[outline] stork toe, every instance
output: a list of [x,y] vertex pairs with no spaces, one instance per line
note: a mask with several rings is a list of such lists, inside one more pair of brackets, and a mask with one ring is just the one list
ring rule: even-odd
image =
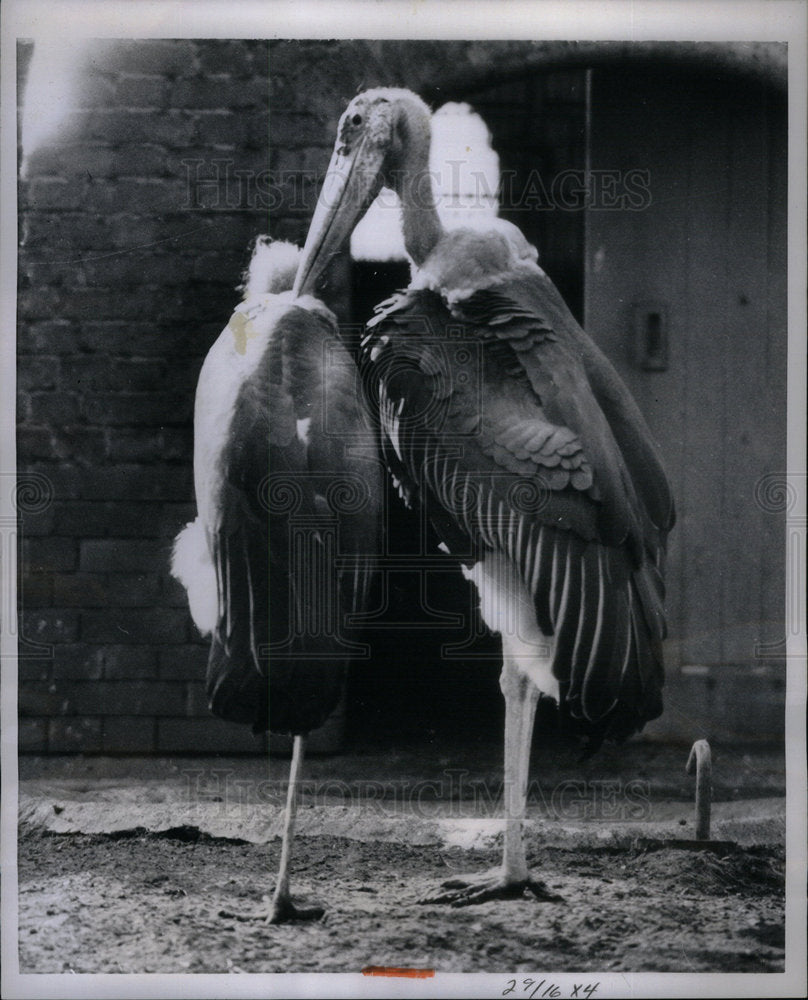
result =
[[279,924],[300,921],[318,920],[322,918],[325,912],[324,908],[319,906],[305,907],[296,906],[289,895],[281,895],[274,898],[270,912],[266,919],[267,924]]

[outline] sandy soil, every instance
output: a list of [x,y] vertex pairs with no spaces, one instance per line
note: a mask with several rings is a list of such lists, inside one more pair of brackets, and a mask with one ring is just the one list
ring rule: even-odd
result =
[[529,853],[532,867],[565,902],[552,903],[526,899],[453,909],[417,903],[447,877],[496,864],[499,852],[361,842],[321,835],[296,841],[293,888],[298,899],[326,904],[326,916],[319,922],[275,927],[254,918],[266,904],[278,858],[278,841],[263,845],[217,840],[179,829],[167,835],[67,836],[30,832],[19,839],[20,972],[357,972],[369,965],[410,966],[448,972],[589,971],[782,972],[784,955],[784,853],[778,847],[735,848],[724,855],[675,849],[649,850],[608,847],[579,850],[538,846]]

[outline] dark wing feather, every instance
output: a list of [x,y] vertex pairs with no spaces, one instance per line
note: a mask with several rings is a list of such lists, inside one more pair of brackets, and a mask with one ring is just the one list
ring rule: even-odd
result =
[[665,534],[675,523],[675,508],[671,490],[656,443],[639,408],[612,364],[576,321],[553,283],[542,271],[535,275],[516,277],[508,283],[507,293],[488,290],[479,294],[481,298],[506,300],[499,305],[501,315],[508,310],[539,315],[547,326],[563,335],[564,339],[575,345],[592,391],[606,418],[631,475],[632,482],[652,526]]
[[596,737],[626,735],[660,712],[662,613],[661,575],[654,554],[665,527],[654,525],[622,448],[590,384],[578,336],[554,325],[560,320],[509,294],[507,287],[477,292],[450,311],[436,294],[420,289],[386,302],[370,325],[363,353],[368,392],[378,400],[385,454],[409,498],[425,504],[439,534],[453,553],[472,564],[486,548],[505,550],[517,565],[534,598],[538,625],[557,639],[553,669],[564,695],[564,708]]
[[[339,699],[346,666],[358,649],[344,620],[366,606],[380,521],[381,478],[355,392],[354,366],[329,323],[321,315],[296,307],[285,312],[269,330],[260,361],[240,384],[220,457],[213,509],[218,510],[217,522],[209,527],[209,540],[217,575],[220,617],[212,639],[207,686],[212,711],[225,718],[282,733],[306,732],[321,726]],[[298,437],[298,421],[308,421],[308,443]],[[359,484],[363,489],[358,498],[345,495]],[[326,392],[325,370],[334,396]],[[360,511],[364,532],[357,531]]]

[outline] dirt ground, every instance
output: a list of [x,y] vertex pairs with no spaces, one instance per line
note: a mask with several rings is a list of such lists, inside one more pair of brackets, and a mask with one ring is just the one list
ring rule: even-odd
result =
[[564,902],[540,902],[534,898],[457,908],[417,903],[447,877],[497,864],[499,851],[359,841],[328,836],[301,837],[295,844],[293,890],[298,900],[325,904],[326,916],[318,922],[270,927],[258,919],[273,885],[280,843],[253,844],[213,838],[183,827],[163,834],[67,835],[29,831],[19,841],[20,972],[45,973],[357,972],[370,965],[416,967],[446,972],[593,971],[782,972],[784,957],[784,852],[780,846],[737,847],[720,852],[606,846],[578,849],[529,844],[531,867]]

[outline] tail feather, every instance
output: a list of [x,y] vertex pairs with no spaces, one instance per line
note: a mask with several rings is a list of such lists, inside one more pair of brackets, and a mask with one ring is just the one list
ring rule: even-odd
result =
[[186,588],[191,614],[195,624],[203,636],[211,634],[216,626],[218,614],[218,603],[216,574],[203,523],[197,518],[183,529],[176,538],[172,552],[171,567],[172,575]]

